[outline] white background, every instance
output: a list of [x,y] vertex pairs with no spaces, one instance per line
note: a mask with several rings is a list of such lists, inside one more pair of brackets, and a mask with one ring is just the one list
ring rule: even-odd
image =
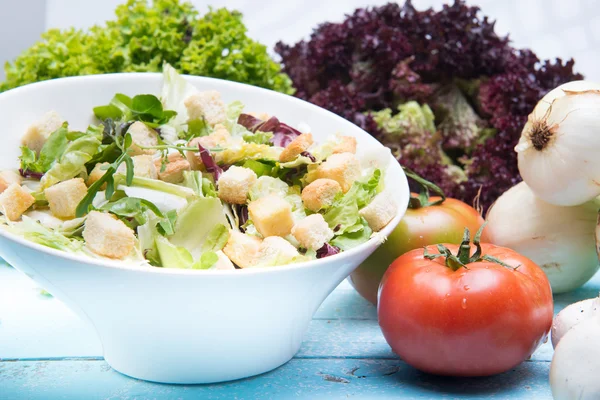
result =
[[[497,32],[504,34],[509,32],[515,46],[532,48],[540,58],[553,58],[559,56],[565,58],[575,57],[578,71],[583,72],[588,79],[600,80],[600,51],[597,50],[600,44],[600,0],[469,0],[468,4],[478,4],[486,14],[497,21]],[[207,6],[235,8],[243,12],[250,36],[264,43],[271,49],[278,40],[292,43],[309,35],[313,27],[324,21],[338,21],[359,6],[384,4],[388,1],[373,0],[196,0],[192,1],[201,12],[207,10]],[[21,51],[33,43],[43,30],[51,27],[64,28],[72,26],[85,28],[112,18],[115,6],[126,0],[0,0],[0,63],[12,59]],[[432,6],[438,9],[446,0],[412,0],[415,7],[420,9]]]

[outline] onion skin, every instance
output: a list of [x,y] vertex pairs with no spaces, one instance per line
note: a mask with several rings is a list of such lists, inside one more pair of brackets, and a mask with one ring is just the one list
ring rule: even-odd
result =
[[550,92],[540,100],[529,117],[515,150],[518,154],[519,170],[523,179],[537,196],[551,204],[566,206],[580,205],[589,201],[600,195],[600,163],[597,155],[600,149],[600,84],[586,81],[573,81],[560,86]]
[[596,250],[596,240],[597,214],[600,207],[600,201],[596,199],[583,205],[571,207],[555,206],[537,198],[525,182],[521,182],[503,194],[493,205],[487,214],[487,225],[484,231],[491,243],[510,248],[531,259],[542,268],[548,277],[554,293],[564,293],[575,289],[583,285],[598,271],[599,265]]
[[600,339],[600,316],[593,316],[584,320],[569,330],[560,341],[556,347],[550,369],[550,382],[553,398],[557,400],[596,400],[600,398],[600,380],[597,373],[600,369],[600,348],[598,344]]

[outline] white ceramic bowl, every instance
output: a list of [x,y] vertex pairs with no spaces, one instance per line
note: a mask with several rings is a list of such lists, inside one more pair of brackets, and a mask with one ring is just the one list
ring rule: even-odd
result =
[[[355,249],[324,259],[290,266],[224,271],[202,271],[123,266],[117,262],[96,260],[72,255],[29,242],[0,229],[0,255],[64,303],[94,327],[102,343],[105,360],[115,369],[132,377],[165,383],[205,383],[232,380],[262,373],[278,367],[292,358],[299,348],[312,316],[322,302],[344,278],[378,247],[379,242],[373,239]],[[92,120],[92,108],[109,102],[115,93],[133,95],[147,93],[159,95],[162,79],[160,74],[131,73],[68,78],[33,84],[0,94],[0,120],[2,124],[2,145],[0,149],[0,169],[15,168],[18,164],[20,138],[27,126],[48,111],[54,110],[68,120],[72,129],[84,129]],[[250,111],[264,111],[293,126],[308,122],[317,143],[337,131],[357,137],[359,153],[382,145],[367,133],[339,116],[298,99],[271,91],[237,83],[201,77],[185,77],[202,90],[214,89],[220,91],[225,101],[241,100]],[[386,174],[386,183],[398,205],[398,214],[382,232],[387,237],[396,226],[406,210],[409,196],[407,180],[398,163],[391,162]]]

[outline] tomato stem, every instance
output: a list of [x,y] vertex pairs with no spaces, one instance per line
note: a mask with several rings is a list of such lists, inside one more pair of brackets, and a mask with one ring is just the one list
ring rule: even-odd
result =
[[488,255],[482,255],[482,250],[480,241],[482,233],[486,223],[484,223],[477,232],[473,240],[473,243],[476,247],[476,251],[470,256],[471,248],[470,233],[467,227],[465,229],[463,239],[455,256],[448,248],[442,244],[436,245],[439,254],[431,253],[425,246],[423,256],[429,260],[433,260],[441,257],[445,258],[445,265],[455,271],[462,267],[463,268],[468,269],[467,264],[484,261],[495,263],[507,268],[517,271],[520,266],[514,267],[510,266],[494,256]]
[[[433,206],[441,204],[445,201],[446,197],[441,188],[433,183],[423,178],[408,168],[403,166],[403,169],[407,177],[409,177],[420,185],[420,193],[416,196],[411,196],[409,203],[409,208],[416,209],[429,206]],[[434,201],[430,201],[430,190],[439,196],[441,199]]]

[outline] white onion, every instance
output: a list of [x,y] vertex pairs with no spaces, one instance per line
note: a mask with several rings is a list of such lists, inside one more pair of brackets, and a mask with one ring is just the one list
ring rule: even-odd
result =
[[557,314],[553,321],[551,333],[552,346],[555,348],[566,333],[574,326],[591,316],[600,314],[600,298],[596,298],[588,299],[574,303],[566,307]]
[[591,316],[572,327],[562,338],[556,347],[550,369],[550,382],[553,398],[557,400],[595,400],[600,399],[600,379],[598,379],[598,372],[600,368],[600,315],[589,315]]
[[529,117],[515,150],[518,154],[518,161],[520,174],[537,196],[552,204],[569,206],[582,204],[600,195],[600,115],[600,84],[586,81],[573,81],[560,86],[550,92],[540,100]]
[[598,269],[598,258],[596,252],[595,237],[596,223],[600,201],[596,199],[578,206],[565,207],[549,204],[536,197],[526,183],[522,182],[505,192],[488,211],[486,231],[490,242],[497,245],[510,248],[529,258],[542,268],[548,277],[554,293],[562,293],[578,288],[590,279]]

